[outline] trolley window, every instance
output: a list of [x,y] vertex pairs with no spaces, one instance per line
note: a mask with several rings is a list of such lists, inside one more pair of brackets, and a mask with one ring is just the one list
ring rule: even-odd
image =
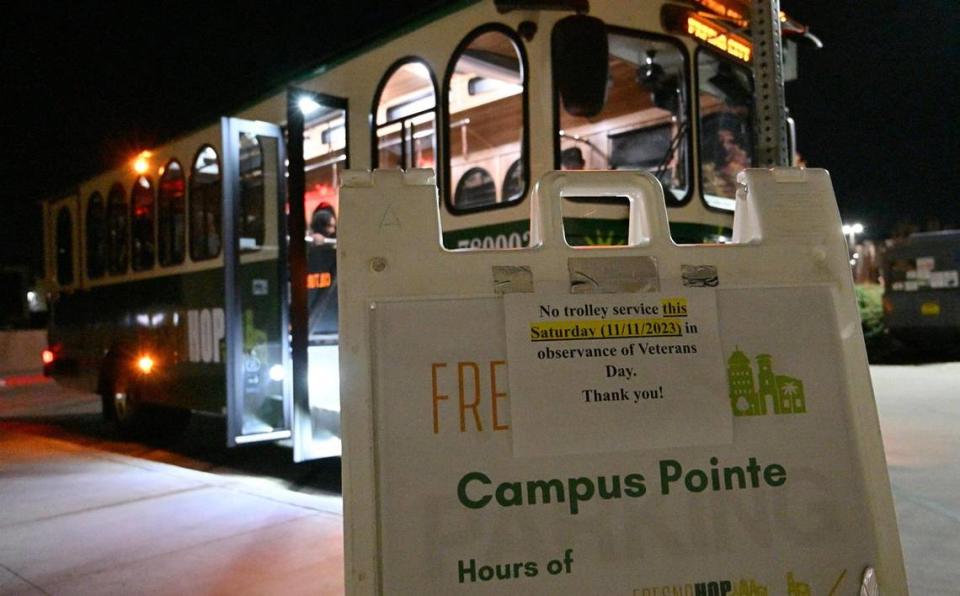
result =
[[155,208],[153,188],[149,179],[141,175],[134,183],[131,193],[131,202],[133,215],[132,222],[132,268],[136,271],[150,270],[153,266],[155,258]]
[[217,258],[221,250],[221,172],[218,154],[214,148],[208,145],[199,150],[193,162],[190,179],[189,209],[190,221],[190,256],[195,261]]
[[504,196],[522,195],[526,186],[526,177],[524,165],[519,158],[509,166],[503,180],[502,187]]
[[701,160],[701,173],[704,198],[708,205],[715,208],[734,209],[737,173],[753,164],[752,128],[753,108],[753,84],[749,69],[701,48],[697,53],[699,111],[699,137]]
[[58,213],[56,223],[56,264],[57,280],[60,286],[67,286],[73,283],[74,278],[73,269],[72,238],[73,233],[72,226],[72,219],[70,211],[68,207],[62,207]]
[[115,275],[126,273],[128,266],[128,210],[124,188],[119,183],[115,183],[112,187],[108,196],[107,207],[107,227],[108,239],[107,250],[108,270],[110,274]]
[[373,112],[374,129],[372,143],[374,149],[372,160],[374,168],[431,168],[435,166],[436,144],[435,124],[436,120],[436,85],[431,71],[424,61],[417,59],[406,59],[394,65],[386,74],[374,99]]
[[88,279],[94,279],[102,277],[106,271],[107,257],[107,227],[106,212],[102,195],[98,192],[94,192],[88,199],[86,214],[86,240],[85,244],[86,254],[86,271]]
[[[453,211],[465,211],[518,201],[523,198],[527,184],[527,162],[525,149],[526,127],[526,75],[519,42],[498,26],[487,26],[473,33],[462,42],[453,57],[444,82],[448,119],[448,149],[444,165],[450,182],[449,188],[456,188],[451,205]],[[482,186],[478,186],[480,172],[484,173]]]
[[[618,29],[608,32],[609,62],[609,83],[606,102],[598,115],[590,118],[568,114],[557,100],[558,118],[556,167],[560,169],[645,170],[655,175],[663,185],[667,199],[677,203],[688,198],[690,187],[690,130],[688,112],[687,54],[680,44],[665,37]],[[571,65],[553,64],[554,70],[567,68]]]
[[496,202],[496,183],[488,171],[481,167],[473,167],[468,170],[459,178],[454,195],[455,204],[462,209],[468,209],[492,204]]
[[186,228],[185,199],[186,183],[182,167],[177,160],[171,159],[164,168],[158,184],[158,229],[159,261],[162,266],[169,266],[182,263],[185,256]]
[[342,174],[347,165],[347,112],[345,108],[346,102],[337,98],[319,98],[323,103],[308,104],[312,108],[309,113],[305,112],[304,145],[305,206],[307,238],[314,245],[336,245],[337,213],[339,209],[339,187]]
[[246,133],[240,133],[240,201],[239,246],[241,251],[251,251],[258,250],[263,246],[265,230],[264,212],[265,192],[264,186],[263,151],[260,139],[257,135]]

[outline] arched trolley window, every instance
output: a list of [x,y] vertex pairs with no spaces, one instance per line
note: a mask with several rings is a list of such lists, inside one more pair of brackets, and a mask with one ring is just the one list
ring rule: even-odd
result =
[[163,169],[158,184],[158,235],[159,261],[162,266],[168,266],[180,264],[184,261],[186,237],[186,214],[185,210],[186,182],[182,167],[177,160],[171,159]]
[[447,111],[447,139],[444,163],[445,179],[450,181],[445,194],[451,212],[463,212],[509,204],[523,199],[527,186],[527,133],[526,66],[521,42],[511,30],[499,25],[493,24],[481,27],[467,36],[454,52],[444,79],[444,93]]
[[73,238],[72,219],[69,208],[65,206],[58,211],[56,222],[56,270],[57,280],[60,286],[67,286],[73,283],[74,279],[73,264],[73,249],[72,242]]
[[372,112],[373,130],[372,144],[373,149],[372,162],[374,168],[434,168],[436,161],[436,85],[430,68],[420,59],[406,58],[393,65],[382,80],[374,99]]
[[107,203],[107,265],[110,275],[120,275],[126,273],[128,266],[129,250],[128,252],[129,217],[125,191],[119,183],[114,183],[109,193]]
[[107,224],[106,211],[102,195],[98,192],[94,192],[88,199],[86,214],[86,240],[85,244],[86,256],[86,271],[88,279],[96,279],[101,277],[105,274],[107,266]]
[[193,161],[190,178],[189,211],[190,243],[190,255],[192,260],[199,261],[218,257],[221,251],[221,169],[218,154],[212,146],[206,145],[198,151]]
[[454,194],[454,201],[459,208],[464,210],[496,204],[497,192],[496,183],[488,171],[481,167],[472,167],[459,177]]
[[152,184],[149,179],[144,176],[139,176],[135,181],[131,192],[132,218],[132,268],[136,271],[144,271],[152,268],[155,260],[155,201]]
[[261,139],[256,135],[244,132],[240,134],[239,194],[240,198],[239,245],[241,251],[257,251],[263,246],[265,237],[265,206],[264,153]]

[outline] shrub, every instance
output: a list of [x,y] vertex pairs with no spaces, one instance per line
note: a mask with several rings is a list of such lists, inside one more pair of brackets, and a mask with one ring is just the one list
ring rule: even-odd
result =
[[855,289],[864,337],[867,342],[875,341],[881,338],[885,332],[882,303],[883,287],[879,285],[871,284],[869,285],[856,285]]

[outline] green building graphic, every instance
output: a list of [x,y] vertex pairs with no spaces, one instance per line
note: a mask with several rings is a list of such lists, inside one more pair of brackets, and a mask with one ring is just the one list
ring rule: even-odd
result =
[[779,375],[773,370],[772,357],[768,354],[761,354],[756,357],[758,372],[755,380],[750,358],[737,347],[728,360],[728,373],[729,397],[733,413],[737,416],[759,416],[766,415],[771,411],[775,414],[797,414],[807,412],[802,380],[784,375]]
[[794,577],[793,572],[788,572],[786,577],[787,581],[787,596],[812,596],[812,593],[808,583],[796,580]]

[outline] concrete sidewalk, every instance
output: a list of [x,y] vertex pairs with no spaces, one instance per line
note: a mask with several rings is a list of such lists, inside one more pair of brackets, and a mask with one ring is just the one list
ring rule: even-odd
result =
[[309,495],[255,485],[246,481],[90,449],[54,438],[37,436],[9,423],[0,432],[0,595],[27,594],[341,594],[344,589],[342,545],[342,501],[336,497]]
[[[75,425],[59,436],[51,431],[75,414],[98,425],[99,398],[47,385],[0,388],[0,594],[340,594],[344,591],[341,498],[285,490],[278,479],[237,476],[229,461],[200,462],[219,474],[155,461],[157,457],[190,465],[190,455],[163,452],[149,445],[109,443]],[[911,592],[918,596],[958,595],[960,548],[960,404],[956,394],[960,363],[914,366],[873,366],[872,371]],[[193,431],[204,434],[216,429],[200,426]]]
[[960,376],[960,362],[906,366],[871,366],[871,372],[883,435],[883,439],[897,514],[910,591],[916,596],[955,596],[960,593],[960,466],[960,404],[957,387]]

